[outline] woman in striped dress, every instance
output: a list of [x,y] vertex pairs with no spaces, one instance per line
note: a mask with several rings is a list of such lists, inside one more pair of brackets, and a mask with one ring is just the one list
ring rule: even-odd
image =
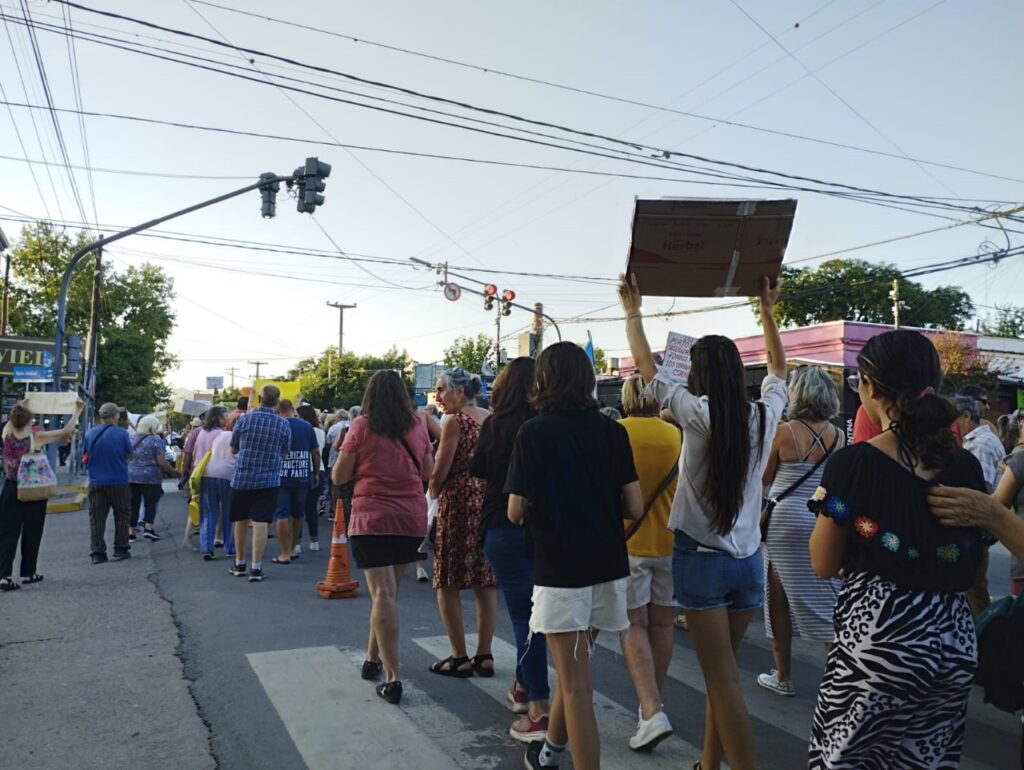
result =
[[[802,639],[824,643],[827,649],[834,640],[833,612],[839,593],[839,581],[820,579],[812,570],[807,544],[815,523],[815,515],[807,508],[807,502],[819,485],[823,470],[822,458],[845,445],[844,435],[830,421],[839,411],[839,393],[830,375],[818,367],[803,367],[793,371],[789,384],[789,422],[777,430],[764,480],[771,489],[769,497],[775,499],[785,494],[772,511],[765,541],[765,586],[764,621],[767,635],[772,642],[776,668],[757,677],[758,685],[784,696],[796,695],[790,676],[792,639],[794,632]],[[803,478],[798,488],[790,489]]]

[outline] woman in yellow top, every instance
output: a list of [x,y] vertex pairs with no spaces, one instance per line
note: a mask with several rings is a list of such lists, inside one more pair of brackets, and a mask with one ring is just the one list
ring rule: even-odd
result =
[[675,471],[681,452],[681,434],[678,428],[660,418],[660,405],[652,396],[644,394],[644,381],[638,373],[624,383],[621,397],[626,416],[620,423],[628,433],[645,506],[649,506],[646,515],[633,535],[627,541],[630,569],[627,587],[627,611],[630,627],[620,637],[623,653],[640,702],[640,711],[637,732],[629,741],[633,750],[648,750],[672,733],[672,727],[662,708],[661,693],[673,651],[673,623],[674,613],[672,559],[674,537],[668,526],[669,513],[676,487]]

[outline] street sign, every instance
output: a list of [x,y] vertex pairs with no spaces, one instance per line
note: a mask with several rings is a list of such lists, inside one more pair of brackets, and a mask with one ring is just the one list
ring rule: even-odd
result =
[[461,288],[457,285],[453,283],[448,283],[444,285],[444,295],[446,299],[453,302],[459,300],[461,296]]
[[223,389],[224,387],[224,376],[208,376],[206,379],[206,390]]
[[51,366],[14,365],[12,368],[12,378],[14,382],[19,383],[42,382],[50,382],[53,378],[53,370]]

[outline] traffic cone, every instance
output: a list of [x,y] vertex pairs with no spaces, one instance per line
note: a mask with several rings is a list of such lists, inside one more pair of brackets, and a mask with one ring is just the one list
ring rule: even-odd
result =
[[337,502],[331,544],[331,550],[327,572],[325,579],[317,583],[317,589],[321,598],[328,599],[355,598],[359,585],[358,581],[353,581],[350,574],[348,541],[345,531],[344,503],[340,498]]

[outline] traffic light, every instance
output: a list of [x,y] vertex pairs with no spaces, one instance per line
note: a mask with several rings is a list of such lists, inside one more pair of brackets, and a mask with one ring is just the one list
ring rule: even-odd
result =
[[488,311],[492,310],[494,306],[494,301],[498,290],[496,285],[492,284],[487,284],[484,289],[484,309]]
[[511,303],[516,297],[515,291],[510,290],[506,290],[502,293],[501,306],[501,313],[505,316],[509,316],[511,312]]
[[70,374],[77,374],[81,372],[82,368],[83,337],[75,335],[69,335],[67,339],[67,366],[66,371]]
[[325,190],[326,184],[325,180],[330,174],[331,168],[329,164],[320,161],[315,157],[306,158],[305,166],[296,170],[297,184],[297,208],[298,212],[314,213],[317,207],[323,204],[325,199],[321,193]]
[[276,195],[280,187],[277,175],[268,172],[263,174],[262,173],[260,178],[264,183],[260,188],[262,199],[262,208],[261,212],[263,218],[273,218],[276,213]]

